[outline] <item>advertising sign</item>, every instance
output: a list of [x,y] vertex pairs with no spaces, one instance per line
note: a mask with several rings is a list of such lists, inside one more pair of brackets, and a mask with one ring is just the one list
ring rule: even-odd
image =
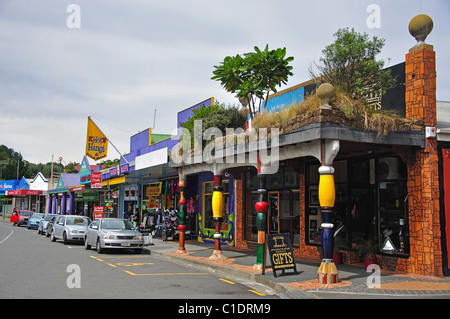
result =
[[94,172],[92,173],[91,174],[91,188],[101,188],[102,186],[102,176],[101,172]]
[[94,206],[93,209],[93,213],[94,219],[103,218],[104,208],[103,206]]
[[282,271],[282,274],[285,274],[285,270],[293,268],[294,270],[294,274],[297,274],[296,266],[292,247],[289,233],[285,233],[281,234],[272,234],[266,235],[266,241],[268,249],[273,271],[274,277],[277,277],[276,271]]
[[107,155],[108,141],[106,137],[92,120],[88,117],[87,137],[86,140],[86,150],[85,155],[97,161],[98,160],[106,157]]

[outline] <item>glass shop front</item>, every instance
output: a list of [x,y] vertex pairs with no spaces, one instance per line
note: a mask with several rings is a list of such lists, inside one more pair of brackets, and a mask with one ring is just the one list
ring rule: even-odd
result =
[[[377,156],[334,161],[336,195],[333,224],[336,235],[335,245],[344,250],[355,250],[362,241],[372,240],[380,245],[380,252],[400,256],[409,254],[409,236],[407,194],[407,170],[406,165],[399,156]],[[318,161],[310,161],[306,161],[292,165],[280,165],[278,173],[266,177],[266,187],[268,194],[269,208],[267,222],[268,233],[289,233],[294,247],[303,245],[316,246],[320,245],[321,225],[321,216],[318,195],[319,176],[318,169],[320,165]],[[256,211],[254,207],[258,199],[256,170],[252,169],[245,173],[246,216],[244,237],[247,242],[257,242]],[[304,236],[300,236],[300,231],[305,232]]]

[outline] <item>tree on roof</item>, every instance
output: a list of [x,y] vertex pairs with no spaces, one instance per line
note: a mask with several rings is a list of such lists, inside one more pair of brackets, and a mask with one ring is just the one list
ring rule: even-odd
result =
[[393,86],[397,81],[391,77],[390,71],[382,70],[385,64],[385,60],[377,60],[376,57],[381,53],[385,40],[374,36],[371,40],[366,33],[360,34],[353,29],[345,28],[341,28],[334,34],[335,42],[325,47],[322,53],[319,64],[314,63],[310,70],[310,74],[320,83],[328,82],[353,97],[359,99],[363,99],[371,94],[380,95]]
[[219,66],[214,66],[213,79],[221,82],[221,84],[228,92],[235,93],[242,105],[249,107],[250,114],[253,119],[255,114],[261,111],[262,104],[265,98],[264,109],[270,92],[277,93],[277,87],[287,83],[288,77],[292,75],[292,67],[288,64],[295,59],[292,57],[286,57],[286,48],[279,48],[271,51],[266,44],[265,50],[260,50],[256,45],[254,48],[255,52],[251,52],[240,55],[225,57]]

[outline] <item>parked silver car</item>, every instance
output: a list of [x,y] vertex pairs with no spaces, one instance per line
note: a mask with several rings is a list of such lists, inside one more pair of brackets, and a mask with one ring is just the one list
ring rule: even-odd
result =
[[87,216],[65,215],[61,215],[54,222],[50,237],[52,241],[56,241],[56,239],[63,239],[64,244],[66,244],[70,241],[84,241],[86,228],[90,224],[90,220]]
[[95,246],[98,253],[102,253],[107,248],[133,249],[135,253],[140,253],[144,244],[143,236],[127,219],[113,218],[101,218],[95,220],[86,228],[85,247],[87,249],[91,249],[91,246]]

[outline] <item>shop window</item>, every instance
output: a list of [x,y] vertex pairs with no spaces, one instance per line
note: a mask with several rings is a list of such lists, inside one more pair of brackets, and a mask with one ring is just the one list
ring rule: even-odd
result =
[[[212,182],[207,182],[203,183],[203,229],[215,229],[215,224],[214,224],[212,208],[212,198],[214,185],[214,181],[210,181]],[[222,218],[223,216],[222,226],[222,230],[228,230],[229,201],[229,181],[222,181],[223,191],[223,211]]]
[[[289,233],[291,237],[291,242],[295,244],[299,244],[300,238],[300,195],[298,186],[299,184],[299,174],[294,169],[282,166],[276,174],[266,176],[266,185],[269,208],[267,215],[267,233]],[[260,199],[257,192],[258,182],[256,170],[246,172],[246,200],[245,239],[251,241],[257,241],[257,232],[256,219],[257,213],[255,207],[256,202]]]
[[[382,246],[380,252],[395,254],[409,254],[409,246],[407,192],[407,167],[399,157],[391,156],[387,157],[354,159],[336,162],[332,165],[336,168],[335,176],[336,198],[335,202],[333,223],[341,244],[349,249],[354,248],[363,240],[374,239]],[[307,184],[305,197],[307,202],[306,209],[306,236],[308,244],[320,244],[320,231],[321,217],[318,196],[318,164],[308,165],[306,178]]]
[[378,200],[379,212],[378,220],[379,236],[382,251],[386,253],[397,254],[409,254],[409,234],[408,217],[407,196],[406,173],[406,166],[400,158],[396,157],[384,157],[379,159],[378,164],[378,183],[377,183],[379,202]]

